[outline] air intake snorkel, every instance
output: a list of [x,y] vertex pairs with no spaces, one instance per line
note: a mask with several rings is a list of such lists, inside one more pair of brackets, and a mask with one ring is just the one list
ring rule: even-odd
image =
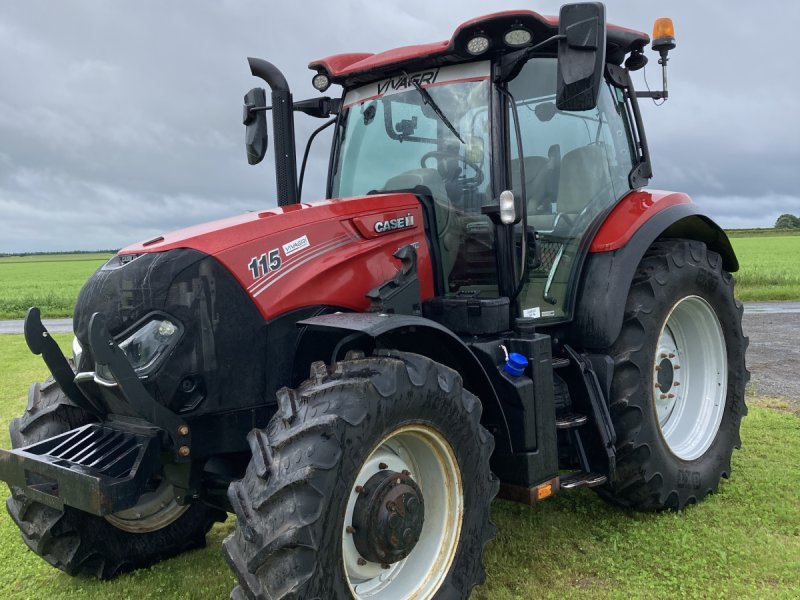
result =
[[[279,207],[299,202],[298,196],[294,123],[293,116],[293,102],[291,93],[286,79],[279,69],[269,62],[262,59],[248,57],[248,61],[252,75],[263,79],[271,89],[272,110],[275,145],[275,164],[278,201]],[[264,136],[264,145],[266,145],[266,130]],[[253,107],[249,110],[258,109],[261,107]],[[249,109],[247,103],[244,108]]]

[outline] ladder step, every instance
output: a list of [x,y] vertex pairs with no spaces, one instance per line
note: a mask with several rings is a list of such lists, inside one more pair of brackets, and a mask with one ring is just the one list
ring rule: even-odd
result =
[[598,473],[574,472],[560,478],[560,487],[567,490],[580,488],[583,487],[595,487],[603,484],[607,481],[607,477],[605,475]]
[[552,369],[556,369],[568,366],[570,364],[570,360],[567,358],[561,358],[555,357],[551,359]]
[[557,429],[567,429],[577,427],[585,424],[588,420],[587,416],[580,414],[570,413],[557,417],[556,424]]

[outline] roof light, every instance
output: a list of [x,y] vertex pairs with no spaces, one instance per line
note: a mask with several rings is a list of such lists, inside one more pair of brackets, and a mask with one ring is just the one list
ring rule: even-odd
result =
[[670,50],[675,48],[674,26],[671,19],[666,17],[656,19],[653,30],[653,35],[652,48],[660,52],[664,55]]
[[669,18],[664,17],[656,19],[654,24],[653,35],[654,40],[659,38],[666,37],[674,38],[674,26],[672,20]]
[[520,28],[515,28],[507,32],[504,36],[504,41],[508,46],[515,47],[520,47],[526,45],[532,41],[532,34],[528,30]]
[[312,86],[320,92],[324,92],[330,87],[331,83],[330,78],[324,73],[317,73],[312,79]]
[[466,48],[468,52],[473,55],[478,55],[482,54],[488,50],[490,45],[490,41],[489,38],[482,34],[478,34],[468,41]]

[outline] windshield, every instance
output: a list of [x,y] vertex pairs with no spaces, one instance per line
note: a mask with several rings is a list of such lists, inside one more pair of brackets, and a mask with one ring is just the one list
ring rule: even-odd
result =
[[[446,291],[455,291],[465,285],[496,282],[494,260],[476,261],[474,256],[467,260],[468,252],[493,252],[493,230],[487,218],[479,213],[490,193],[489,84],[489,61],[484,61],[403,75],[350,90],[344,98],[344,111],[336,141],[331,193],[333,197],[345,197],[423,187],[433,198],[442,257]],[[475,270],[482,264],[486,274]]]

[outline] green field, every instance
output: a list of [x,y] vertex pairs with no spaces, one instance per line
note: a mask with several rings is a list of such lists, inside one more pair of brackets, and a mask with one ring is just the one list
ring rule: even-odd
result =
[[10,256],[0,257],[0,319],[23,319],[29,306],[39,306],[44,318],[71,317],[76,297],[83,284],[94,271],[111,257],[111,253],[94,253],[90,254],[73,254]]
[[744,236],[732,236],[731,241],[740,263],[740,270],[735,275],[737,297],[744,301],[800,300],[800,232],[792,234]]
[[[493,504],[493,518],[498,527],[498,538],[488,546],[486,558],[488,581],[471,596],[478,600],[525,600],[529,598],[800,598],[800,503],[797,499],[800,479],[800,417],[752,400],[750,414],[742,423],[743,448],[734,454],[732,480],[723,482],[718,493],[705,502],[680,513],[642,514],[611,508],[590,491],[565,492],[533,508],[498,500]],[[208,547],[107,582],[70,577],[53,568],[28,550],[5,510],[0,510],[0,597],[8,600],[127,599],[226,599],[234,582],[220,551],[221,542],[234,525],[234,518],[214,527],[208,538]],[[21,335],[0,336],[0,447],[9,446],[8,421],[26,409],[26,388],[33,381],[42,379],[47,372],[40,360],[28,353]],[[55,336],[65,348],[69,342],[69,335]]]
[[[110,257],[110,253],[89,254],[37,255],[0,257],[0,319],[22,319],[30,306],[39,305],[44,318],[71,317],[75,299],[82,285],[91,274]],[[731,241],[739,259],[741,268],[736,275],[736,296],[746,302],[800,300],[800,233],[770,229],[729,230]]]

